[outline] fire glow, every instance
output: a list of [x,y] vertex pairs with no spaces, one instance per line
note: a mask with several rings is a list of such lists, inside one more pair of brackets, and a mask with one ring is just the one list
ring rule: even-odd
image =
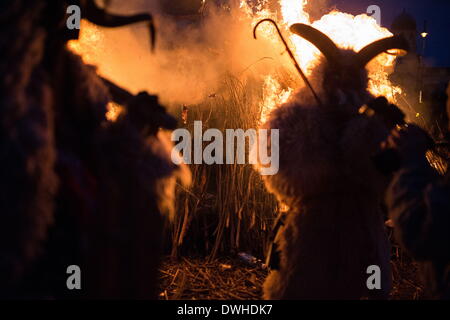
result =
[[[80,33],[80,41],[73,40],[69,41],[67,45],[70,50],[75,53],[81,56],[83,60],[86,64],[95,65],[99,58],[98,53],[105,48],[101,46],[103,38],[103,35],[99,28],[93,24],[83,19],[81,26]],[[106,116],[107,120],[114,122],[116,120],[123,110],[121,106],[113,102],[109,102],[107,105],[107,111]]]
[[[278,0],[278,10],[268,9],[275,6],[269,6],[270,0],[249,1],[241,0],[237,13],[244,26],[253,25],[265,18],[270,18],[276,21],[285,37],[299,64],[307,76],[311,75],[312,69],[319,63],[321,54],[318,49],[307,41],[289,32],[289,26],[295,23],[304,23],[310,25],[326,34],[335,42],[338,47],[357,51],[372,42],[393,35],[389,30],[378,25],[375,19],[365,14],[355,16],[334,10],[317,20],[313,21],[305,10],[308,0]],[[274,73],[270,71],[259,71],[263,83],[262,88],[262,98],[260,104],[260,122],[264,123],[271,110],[287,101],[295,90],[305,85],[299,78],[289,59],[276,59],[280,69],[287,70],[283,73]],[[369,91],[375,96],[384,96],[394,104],[396,94],[402,93],[401,88],[392,85],[388,77],[393,70],[396,56],[388,54],[381,54],[370,62],[367,67],[369,75]],[[82,56],[85,62],[94,65],[102,62],[103,40],[103,31],[86,21],[82,21],[80,40],[69,42],[69,48]],[[273,26],[269,24],[262,24],[258,31],[258,38],[265,39],[277,50],[284,50]],[[109,119],[115,119],[115,111],[109,108]],[[248,33],[248,41],[256,42]],[[285,79],[287,73],[293,79]],[[120,70],[119,66],[113,66]]]

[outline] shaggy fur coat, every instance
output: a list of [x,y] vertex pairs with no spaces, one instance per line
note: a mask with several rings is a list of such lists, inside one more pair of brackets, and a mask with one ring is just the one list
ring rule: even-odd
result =
[[[342,90],[338,87],[326,92],[322,89],[318,89],[318,94],[325,103],[319,106],[311,97],[311,93],[305,89],[301,89],[292,100],[272,112],[263,128],[280,129],[280,168],[276,175],[263,177],[268,190],[275,194],[279,200],[290,208],[285,225],[281,232],[277,245],[281,255],[280,269],[271,272],[264,285],[264,298],[269,299],[358,299],[362,297],[386,297],[390,289],[391,276],[389,260],[390,252],[380,207],[387,182],[385,178],[377,172],[371,158],[379,150],[381,142],[386,138],[388,131],[379,119],[367,117],[358,113],[359,108],[370,96],[364,89],[360,91],[351,88],[360,87],[367,88],[367,75],[362,71],[352,80],[356,85]],[[366,271],[370,265],[379,265],[382,273],[382,290],[368,291],[366,281],[369,276]],[[317,68],[312,78],[314,87],[323,88],[323,70]]]

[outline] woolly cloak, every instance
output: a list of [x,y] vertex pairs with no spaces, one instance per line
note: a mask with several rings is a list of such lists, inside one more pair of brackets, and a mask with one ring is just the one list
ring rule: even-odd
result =
[[[264,128],[280,129],[280,168],[276,175],[264,177],[266,188],[290,208],[285,225],[277,244],[281,254],[280,270],[272,271],[264,285],[264,298],[269,299],[357,299],[365,296],[386,297],[390,289],[391,281],[389,244],[385,231],[380,207],[387,180],[376,171],[371,158],[387,135],[387,131],[379,120],[343,110],[334,109],[327,106],[318,106],[302,97],[310,95],[302,89],[295,99],[272,112]],[[369,275],[365,272],[371,264],[381,267],[382,289],[368,292],[366,284]]]

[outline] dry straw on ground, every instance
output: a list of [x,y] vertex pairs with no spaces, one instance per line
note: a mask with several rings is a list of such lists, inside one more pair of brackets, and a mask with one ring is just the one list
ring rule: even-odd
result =
[[268,272],[259,268],[254,268],[246,265],[237,260],[223,258],[214,260],[210,262],[202,259],[191,259],[183,258],[178,262],[171,262],[170,259],[164,262],[160,270],[160,299],[169,300],[203,300],[207,299],[222,300],[254,300],[261,299],[262,293],[262,284]]
[[[167,257],[160,269],[160,299],[166,300],[262,300],[262,286],[267,275],[267,270],[247,265],[236,259],[228,258],[215,259],[209,262],[204,259],[193,259],[183,258],[176,262]],[[391,294],[391,300],[417,300],[423,298],[423,288],[418,277],[417,265],[394,247],[394,256],[392,261],[393,271],[393,286]]]

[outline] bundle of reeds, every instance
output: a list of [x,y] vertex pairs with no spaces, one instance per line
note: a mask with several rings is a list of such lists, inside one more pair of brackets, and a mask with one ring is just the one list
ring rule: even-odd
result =
[[[181,252],[193,255],[201,255],[213,258],[220,253],[231,253],[239,251],[248,251],[255,255],[262,257],[268,241],[270,229],[278,211],[278,206],[274,197],[266,191],[260,175],[254,170],[250,164],[230,164],[216,165],[194,164],[190,165],[193,183],[189,189],[179,187],[177,199],[177,217],[170,229],[171,245],[171,257],[178,257]],[[202,104],[191,106],[185,106],[183,111],[179,106],[179,118],[185,120],[184,127],[193,133],[194,121],[202,121],[204,131],[210,128],[216,128],[225,133],[225,129],[256,129],[261,115],[260,105],[262,83],[255,79],[248,79],[244,82],[230,75],[223,77],[223,84],[220,91],[205,99]]]

